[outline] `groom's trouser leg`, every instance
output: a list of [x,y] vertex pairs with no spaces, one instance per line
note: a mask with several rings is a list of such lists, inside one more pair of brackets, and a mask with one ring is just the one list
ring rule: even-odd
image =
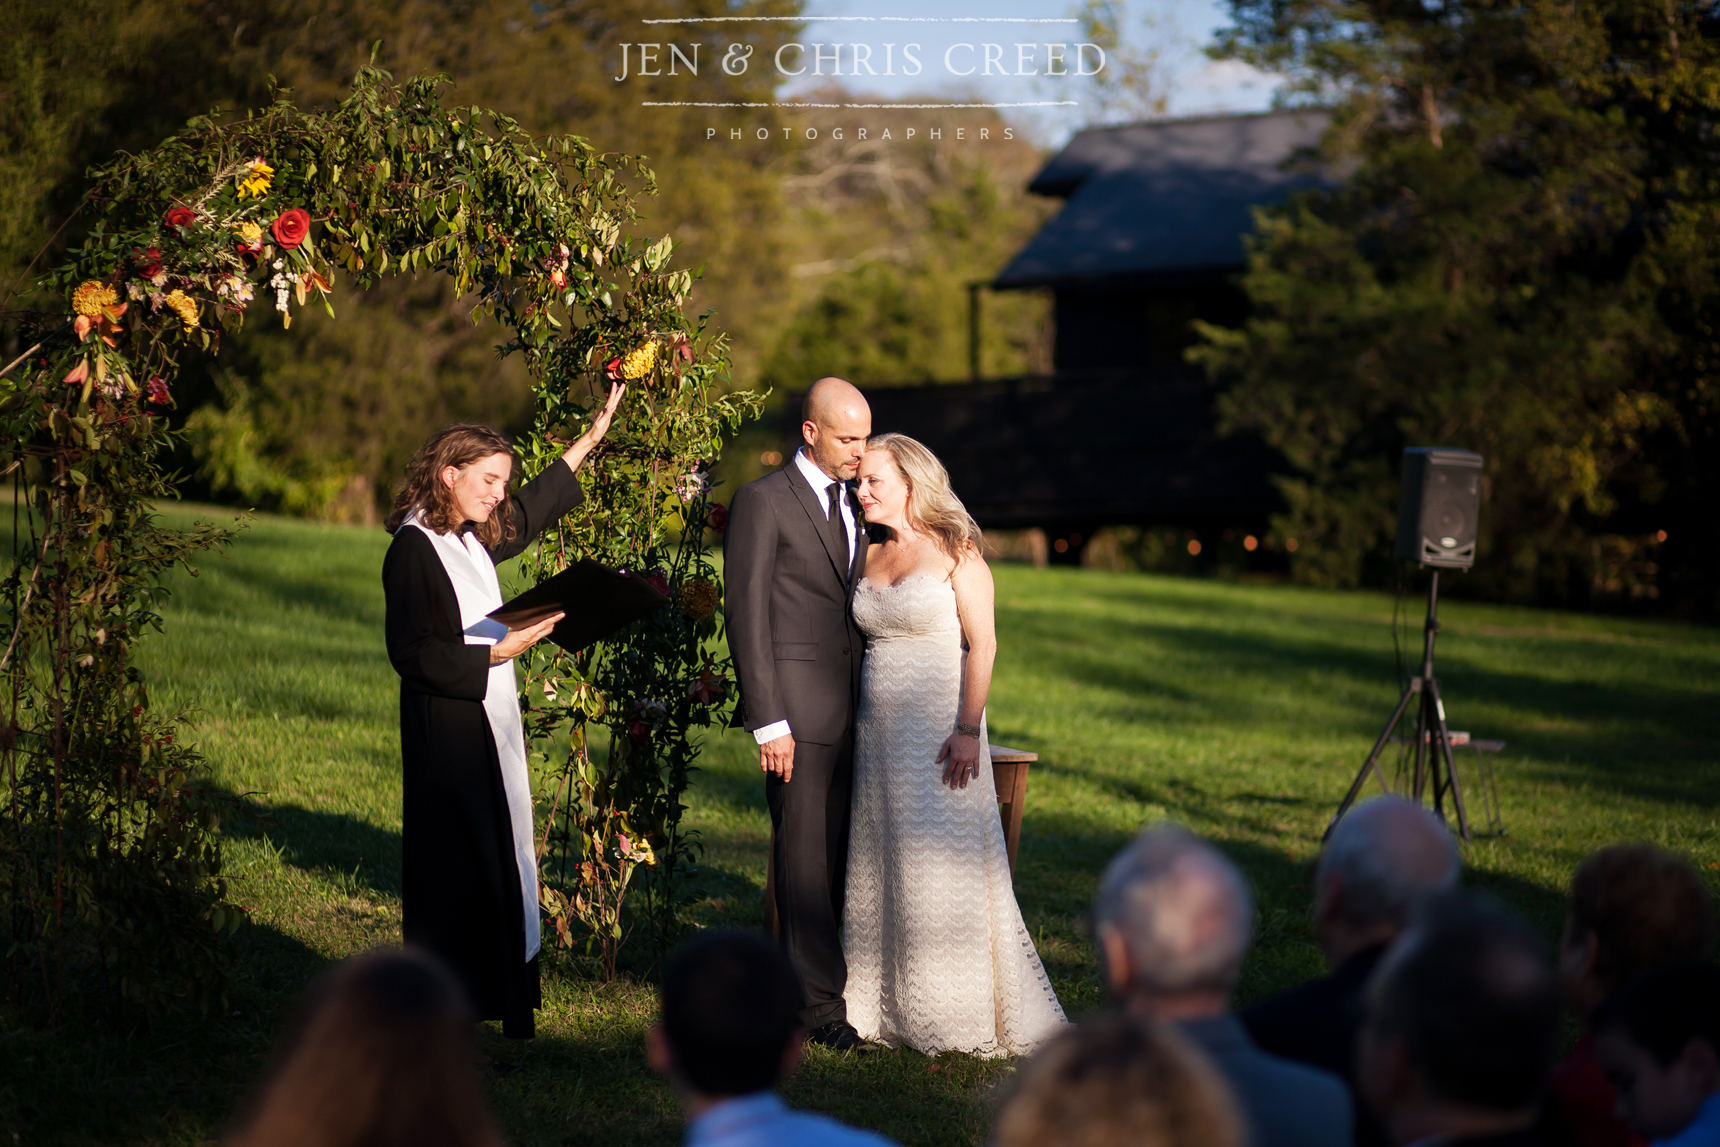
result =
[[841,946],[840,919],[845,892],[850,798],[852,787],[852,740],[846,736],[834,746],[797,742],[792,777],[788,784],[771,775],[765,780],[776,845],[772,861],[780,943],[802,980],[805,997],[800,1022],[809,1029],[847,1018],[843,999],[847,969]]

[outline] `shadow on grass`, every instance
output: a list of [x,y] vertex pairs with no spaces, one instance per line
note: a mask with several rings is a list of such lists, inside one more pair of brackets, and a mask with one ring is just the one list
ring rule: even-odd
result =
[[256,1084],[281,1028],[307,984],[328,964],[323,957],[285,932],[252,923],[233,940],[233,979],[227,1009],[206,1016],[193,1011],[120,1032],[95,1024],[48,1033],[28,1030],[0,1011],[0,1061],[7,1065],[0,1087],[0,1121],[19,1143],[161,1142],[208,1142],[221,1134],[245,1094]]
[[309,810],[295,805],[265,803],[229,792],[225,794],[237,802],[237,811],[223,819],[222,833],[230,839],[256,841],[276,850],[282,863],[322,876],[350,895],[379,894],[397,899],[401,894],[402,872],[402,836],[399,831],[380,828],[349,814]]

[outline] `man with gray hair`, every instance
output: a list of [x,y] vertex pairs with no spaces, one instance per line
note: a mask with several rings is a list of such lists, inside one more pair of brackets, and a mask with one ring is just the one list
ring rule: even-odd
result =
[[[1249,1008],[1240,1017],[1257,1044],[1273,1054],[1333,1072],[1355,1087],[1355,1051],[1365,1006],[1366,987],[1386,949],[1407,928],[1418,905],[1431,896],[1451,892],[1457,885],[1461,864],[1453,838],[1443,822],[1422,805],[1390,795],[1358,805],[1339,821],[1321,856],[1316,873],[1312,928],[1332,973]],[[1356,1111],[1357,1142],[1363,1147],[1384,1147],[1386,1131],[1359,1102]]]
[[1235,866],[1213,847],[1178,826],[1165,825],[1144,831],[1111,862],[1102,879],[1094,912],[1107,986],[1124,1009],[1172,1024],[1208,1055],[1236,1093],[1248,1125],[1250,1147],[1348,1147],[1352,1140],[1350,1102],[1341,1081],[1330,1074],[1283,1060],[1258,1050],[1229,1009],[1230,997],[1252,938],[1253,904],[1246,882]]

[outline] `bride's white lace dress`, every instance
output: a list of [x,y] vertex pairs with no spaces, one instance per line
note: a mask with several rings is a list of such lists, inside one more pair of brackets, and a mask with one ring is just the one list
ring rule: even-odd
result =
[[982,721],[980,777],[961,790],[943,786],[937,756],[957,720],[965,656],[953,587],[936,576],[915,576],[895,585],[859,582],[852,605],[856,622],[869,638],[858,712],[844,930],[847,1018],[864,1038],[928,1052],[957,1050],[990,1056],[1026,1054],[1066,1020],[1022,919],[1014,894]]

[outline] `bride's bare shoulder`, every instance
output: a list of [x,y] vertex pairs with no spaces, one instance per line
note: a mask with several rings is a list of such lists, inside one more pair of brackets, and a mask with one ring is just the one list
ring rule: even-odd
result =
[[979,548],[970,541],[957,556],[949,575],[949,579],[959,590],[965,587],[977,588],[983,586],[989,588],[992,584],[992,576],[988,564]]

